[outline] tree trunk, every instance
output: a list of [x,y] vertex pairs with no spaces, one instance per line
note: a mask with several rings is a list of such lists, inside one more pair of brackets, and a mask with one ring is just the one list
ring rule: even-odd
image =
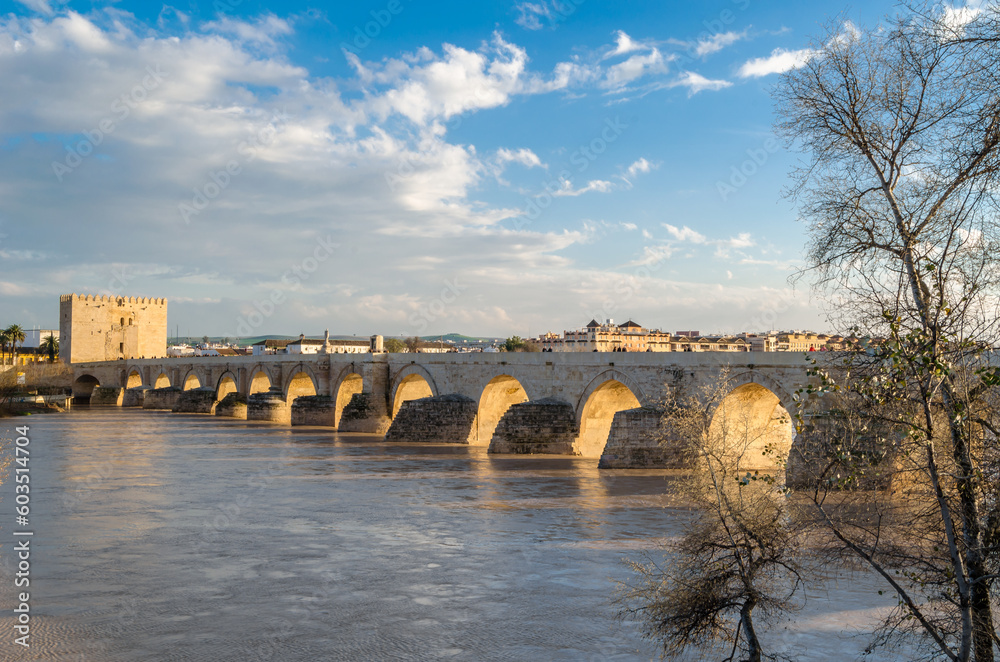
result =
[[748,647],[748,655],[747,662],[761,662],[761,648],[752,621],[752,611],[756,603],[756,598],[750,597],[743,605],[740,612],[741,622]]
[[993,640],[994,632],[991,601],[989,593],[989,572],[986,568],[978,498],[981,492],[978,477],[978,471],[972,456],[972,441],[960,423],[956,423],[956,416],[960,411],[951,381],[945,380],[942,399],[949,414],[951,439],[953,446],[953,456],[959,470],[956,482],[961,508],[966,567],[971,586],[970,607],[972,614],[972,631],[974,658],[976,662],[994,662]]

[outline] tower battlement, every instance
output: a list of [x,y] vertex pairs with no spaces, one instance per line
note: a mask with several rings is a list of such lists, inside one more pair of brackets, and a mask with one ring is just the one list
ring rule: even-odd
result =
[[109,295],[75,294],[60,295],[60,355],[65,363],[140,358],[157,358],[166,356],[167,318],[167,300],[163,298],[131,297]]

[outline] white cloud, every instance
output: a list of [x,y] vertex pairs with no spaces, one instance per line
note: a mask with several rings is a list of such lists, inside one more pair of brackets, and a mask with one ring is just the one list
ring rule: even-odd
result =
[[462,112],[498,107],[506,104],[513,95],[527,91],[525,83],[527,56],[523,49],[504,40],[499,34],[495,34],[491,44],[478,53],[445,43],[440,59],[425,49],[414,56],[388,60],[380,64],[365,66],[358,73],[371,79],[377,89],[371,90],[363,106],[383,118],[393,114],[403,115],[418,125],[425,125],[436,119],[447,119]]
[[756,242],[751,237],[750,233],[740,233],[735,237],[726,240],[722,240],[717,243],[728,248],[747,248],[755,246]]
[[695,72],[685,72],[680,78],[670,83],[669,87],[687,87],[689,97],[705,90],[716,91],[730,87],[732,83],[725,80],[711,80],[706,78]]
[[812,49],[804,49],[792,51],[779,48],[772,51],[770,56],[763,58],[758,58],[747,61],[739,68],[738,75],[744,78],[759,77],[781,73],[802,66],[818,53]]
[[707,242],[707,238],[703,235],[692,229],[687,226],[680,228],[664,222],[662,225],[673,238],[678,241],[695,243],[696,244],[703,244]]
[[496,162],[502,166],[508,163],[517,163],[527,168],[544,167],[538,156],[531,150],[526,148],[522,148],[515,151],[504,148],[500,148],[497,152]]
[[644,55],[633,55],[623,62],[610,66],[607,70],[601,86],[615,90],[620,89],[639,78],[654,73],[667,73],[666,60],[657,48],[653,48],[650,52]]
[[591,180],[583,187],[579,189],[574,189],[570,180],[563,180],[562,187],[551,194],[557,197],[575,197],[590,192],[608,193],[615,187],[610,181],[602,180]]
[[653,264],[659,264],[673,256],[676,251],[676,247],[669,245],[662,245],[658,246],[644,246],[641,255],[636,259],[624,265],[630,267],[645,266]]
[[733,249],[743,249],[753,247],[756,243],[749,233],[740,233],[734,237],[726,239],[711,239],[687,226],[679,227],[666,223],[661,224],[675,241],[707,246],[716,246],[716,257],[727,257],[726,251]]
[[649,172],[659,166],[653,164],[643,157],[632,163],[626,170],[626,175],[631,177],[641,173],[649,173]]
[[51,16],[53,13],[50,3],[46,0],[15,0],[19,3],[36,12]]
[[695,56],[702,57],[722,50],[726,47],[746,38],[748,32],[745,30],[741,32],[731,32],[718,33],[699,40],[695,47]]
[[[593,232],[561,229],[558,215],[551,216],[553,231],[507,228],[503,222],[517,212],[477,198],[484,179],[498,166],[546,167],[535,152],[524,147],[490,148],[450,140],[443,119],[504,105],[516,96],[560,90],[604,91],[606,45],[543,74],[530,72],[525,50],[498,37],[479,48],[426,48],[374,63],[353,60],[355,74],[335,81],[314,75],[284,55],[290,23],[269,18],[223,19],[201,26],[211,33],[187,30],[171,17],[172,35],[135,21],[68,12],[55,18],[0,18],[0,125],[11,149],[0,150],[2,257],[17,261],[17,277],[0,283],[0,308],[17,312],[37,309],[37,321],[24,314],[24,322],[46,324],[55,295],[70,292],[111,292],[172,298],[174,320],[213,335],[234,335],[238,320],[278,289],[287,301],[255,333],[322,333],[323,327],[361,334],[437,332],[523,333],[525,320],[536,330],[574,306],[581,308],[613,292],[614,271],[575,263],[571,248],[593,240]],[[701,307],[727,315],[734,301],[765,300],[767,292],[743,290],[720,305],[695,284],[671,284],[655,276],[630,303],[639,316],[682,315],[692,291]],[[412,321],[456,277],[463,293],[425,330]],[[621,179],[589,172],[587,184],[566,182],[557,195],[572,196],[621,190]],[[83,144],[89,152],[60,183],[52,173],[52,165]],[[289,280],[285,275],[312,260],[325,241],[336,244],[307,279]],[[213,193],[187,226],[178,210],[211,185]],[[539,285],[537,297],[525,302],[515,286],[528,272]],[[639,176],[656,166],[644,158],[611,172]],[[135,100],[130,95],[153,71],[163,78]],[[115,123],[96,145],[84,142],[104,120]],[[625,87],[660,70],[650,60]],[[655,52],[643,47],[618,57],[650,57]],[[43,253],[36,253],[40,226],[48,227]],[[622,230],[639,239],[636,223],[619,223]],[[680,249],[661,245],[651,259]],[[501,145],[519,145],[519,139],[499,135]],[[229,162],[238,169],[219,184]],[[648,229],[641,236],[655,244]]]
[[293,33],[292,27],[287,21],[272,14],[266,14],[251,22],[235,19],[225,16],[216,21],[209,22],[202,25],[202,29],[206,31],[232,35],[242,42],[255,44],[273,48],[275,44],[275,37],[285,36]]
[[969,0],[965,6],[957,6],[945,3],[942,9],[942,19],[946,26],[954,30],[960,31],[969,23],[976,19],[982,12],[982,0]]
[[646,47],[632,39],[628,34],[619,29],[616,33],[616,43],[615,48],[609,51],[604,57],[604,59],[633,52],[639,50],[646,50]]
[[536,31],[544,28],[546,24],[553,26],[567,15],[569,8],[561,4],[559,0],[539,0],[535,2],[521,2],[515,5],[518,13],[515,23],[528,30]]

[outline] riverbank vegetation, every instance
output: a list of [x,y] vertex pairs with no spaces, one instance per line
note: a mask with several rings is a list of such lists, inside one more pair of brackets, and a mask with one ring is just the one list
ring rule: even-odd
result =
[[[812,367],[812,384],[801,391],[795,416],[797,435],[785,465],[795,482],[781,485],[794,509],[785,511],[785,526],[812,532],[825,543],[818,558],[862,565],[880,577],[898,605],[884,615],[872,649],[913,641],[923,659],[992,662],[998,649],[996,577],[1000,576],[1000,393],[1000,370],[995,352],[1000,336],[1000,108],[1000,10],[994,1],[962,10],[933,4],[903,5],[896,16],[868,29],[839,20],[814,42],[800,66],[785,73],[775,90],[778,132],[804,157],[790,192],[808,229],[807,266],[797,277],[810,281],[830,304],[831,321],[840,333],[880,340]],[[699,548],[674,547],[660,574],[643,576],[677,584],[677,571],[699,560]],[[727,530],[734,499],[719,489],[698,511]],[[646,632],[673,654],[678,600]],[[744,633],[735,639],[740,618],[729,614],[724,624],[744,654],[760,660],[760,648]],[[746,575],[747,555],[731,554],[711,560],[708,567]],[[691,446],[715,443],[704,431],[690,431]],[[717,584],[708,582],[700,593],[717,598]],[[742,597],[728,602],[730,612],[747,602]],[[743,520],[755,521],[753,506]],[[705,615],[698,627],[713,625]]]

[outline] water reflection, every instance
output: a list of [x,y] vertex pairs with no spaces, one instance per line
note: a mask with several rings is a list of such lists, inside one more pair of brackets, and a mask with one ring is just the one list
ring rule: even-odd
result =
[[[1,659],[98,661],[175,660],[648,660],[657,653],[638,639],[632,627],[613,622],[612,579],[626,574],[619,560],[678,532],[682,522],[663,496],[673,477],[667,472],[597,471],[595,460],[488,456],[484,447],[387,444],[367,435],[339,436],[326,431],[134,410],[77,411],[32,419],[35,545],[32,570],[32,649]],[[5,546],[1,581],[11,586],[12,560]],[[11,591],[5,590],[1,624],[9,633]],[[12,504],[8,483],[0,509]]]

